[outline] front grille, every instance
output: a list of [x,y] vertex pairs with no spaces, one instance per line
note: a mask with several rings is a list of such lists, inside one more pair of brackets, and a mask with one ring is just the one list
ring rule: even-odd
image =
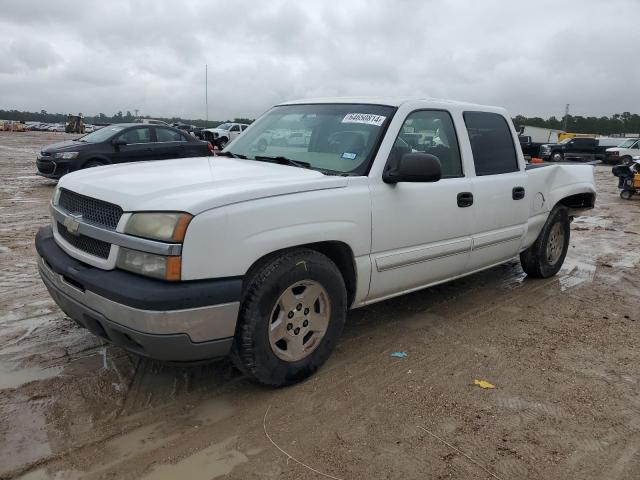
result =
[[74,247],[91,255],[105,259],[107,259],[109,255],[111,246],[109,243],[96,239],[82,235],[77,236],[70,233],[62,223],[57,222],[57,229],[62,238]]
[[53,173],[55,170],[55,164],[52,162],[45,162],[37,161],[37,163],[36,164],[39,172],[49,174]]
[[79,194],[65,189],[61,189],[58,205],[73,214],[81,214],[84,221],[108,228],[108,229],[115,230],[122,214],[123,210],[119,206]]

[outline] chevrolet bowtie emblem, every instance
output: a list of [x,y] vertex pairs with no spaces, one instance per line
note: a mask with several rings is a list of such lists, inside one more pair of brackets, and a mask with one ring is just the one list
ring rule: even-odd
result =
[[70,214],[70,216],[66,217],[63,223],[68,232],[73,235],[78,235],[79,226],[82,219],[82,214]]

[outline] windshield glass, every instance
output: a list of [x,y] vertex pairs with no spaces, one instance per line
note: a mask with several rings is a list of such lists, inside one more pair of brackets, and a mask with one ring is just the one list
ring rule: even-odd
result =
[[76,141],[91,143],[97,143],[105,141],[118,132],[125,128],[121,126],[107,126],[86,135],[77,139]]
[[628,148],[632,146],[635,143],[636,139],[630,139],[622,142],[618,147],[623,148]]
[[559,141],[560,144],[565,144],[574,139],[572,138],[567,138],[563,139],[560,143]]
[[288,159],[309,164],[310,168],[348,174],[365,174],[386,126],[395,112],[395,108],[386,106],[357,104],[309,104],[305,105],[291,105],[275,107],[258,120],[242,135],[237,138],[225,151],[252,159],[263,157],[284,157]]
[[230,129],[232,125],[229,123],[224,123],[216,127],[214,127],[222,130],[230,130]]

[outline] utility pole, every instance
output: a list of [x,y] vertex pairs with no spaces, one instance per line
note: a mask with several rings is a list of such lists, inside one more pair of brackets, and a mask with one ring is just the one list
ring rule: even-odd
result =
[[206,116],[206,120],[205,127],[208,127],[208,66],[209,65],[205,64],[205,98]]
[[139,110],[137,108],[133,110],[135,111],[135,116],[136,120],[138,118],[138,114]]
[[568,121],[569,111],[570,104],[566,104],[565,109],[565,113],[563,121],[562,130],[567,131],[567,125]]

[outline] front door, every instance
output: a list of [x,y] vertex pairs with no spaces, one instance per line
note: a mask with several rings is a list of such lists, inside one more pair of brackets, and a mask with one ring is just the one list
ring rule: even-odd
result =
[[372,206],[372,276],[369,298],[373,300],[420,288],[452,277],[462,273],[469,257],[473,219],[473,207],[465,200],[471,192],[471,182],[464,174],[458,142],[450,114],[441,110],[419,110],[408,115],[395,142],[387,164],[394,164],[403,154],[419,151],[435,155],[440,159],[443,171],[443,179],[432,183],[408,183],[386,184],[380,179],[374,179],[371,184]]
[[240,125],[236,124],[235,124],[230,128],[229,133],[229,141],[232,141],[239,136],[241,132]]
[[514,144],[514,137],[505,117],[497,113],[483,112],[464,112],[464,118],[472,150],[475,169],[475,176],[471,178],[475,217],[473,231],[473,245],[467,271],[472,271],[501,262],[518,254],[526,230],[529,208],[529,202],[527,188],[527,176],[518,158]]
[[115,140],[124,140],[127,144],[114,147],[115,151],[112,156],[112,162],[116,163],[133,162],[147,159],[152,150],[151,135],[151,129],[147,126],[130,128],[118,136]]

